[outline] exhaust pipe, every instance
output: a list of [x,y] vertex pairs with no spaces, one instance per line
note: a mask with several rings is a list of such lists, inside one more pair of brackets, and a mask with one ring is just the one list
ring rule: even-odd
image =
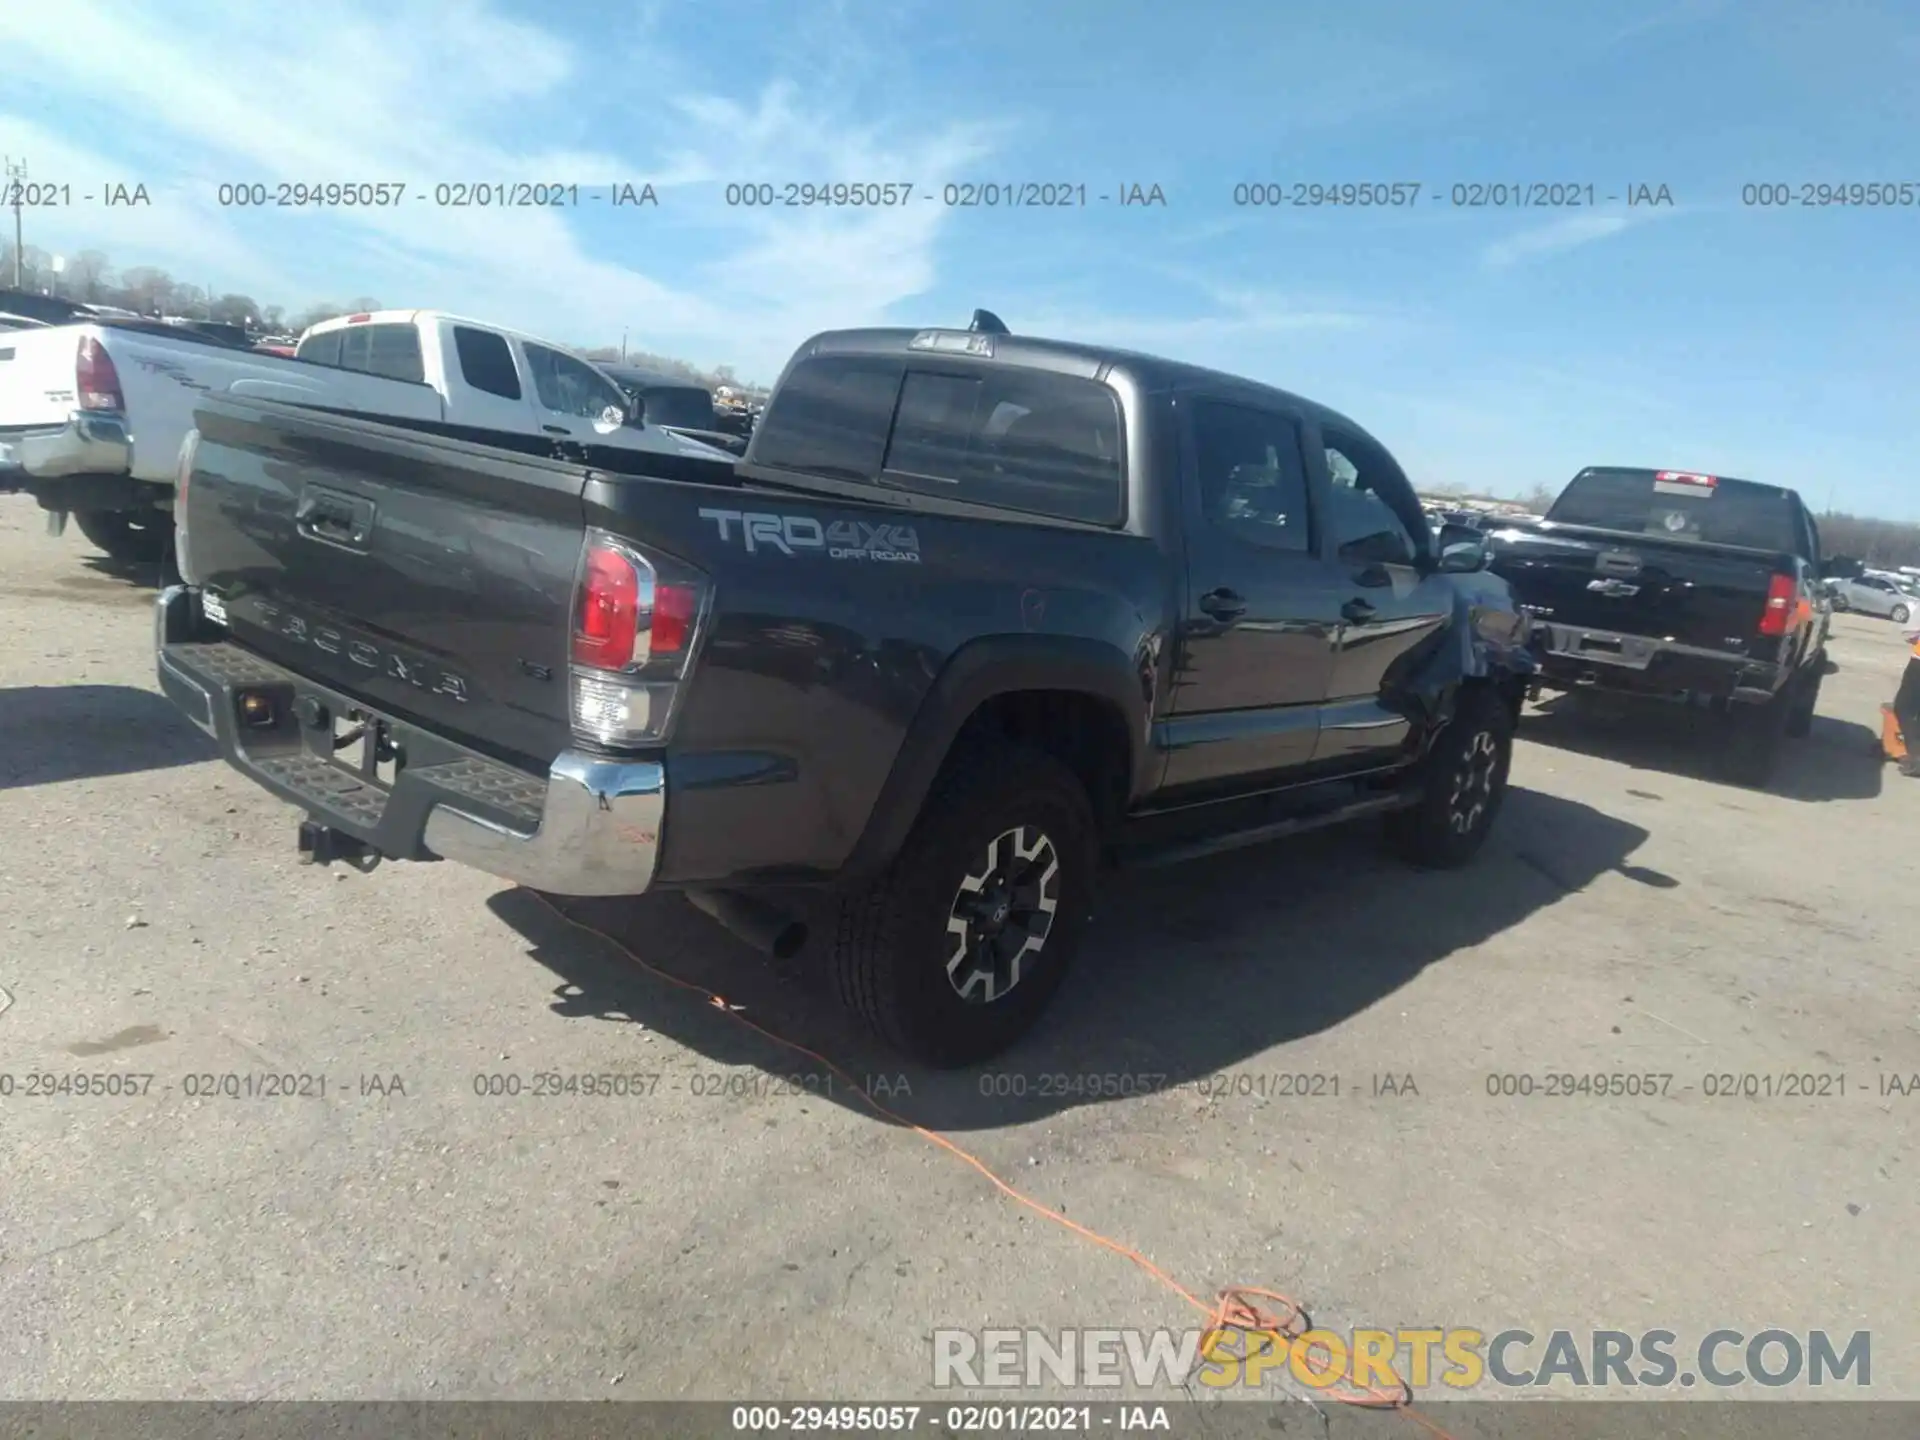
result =
[[757,950],[779,960],[791,959],[804,945],[809,932],[804,922],[763,902],[738,892],[690,889],[684,892],[689,902],[712,918],[725,929]]

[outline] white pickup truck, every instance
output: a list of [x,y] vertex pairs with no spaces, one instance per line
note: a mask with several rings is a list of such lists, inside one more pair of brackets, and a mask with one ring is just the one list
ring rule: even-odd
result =
[[112,557],[127,562],[157,562],[166,555],[172,534],[171,497],[180,454],[201,397],[221,392],[371,415],[631,450],[727,459],[721,452],[643,422],[620,387],[590,363],[535,337],[433,311],[402,310],[355,314],[324,322],[304,332],[293,358],[227,346],[154,322],[97,322],[0,332],[0,492],[26,490],[49,512],[49,529],[58,535],[71,513],[88,539]]

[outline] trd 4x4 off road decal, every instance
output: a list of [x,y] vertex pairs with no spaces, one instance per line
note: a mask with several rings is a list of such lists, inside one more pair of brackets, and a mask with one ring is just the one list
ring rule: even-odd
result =
[[721,542],[740,542],[750,554],[766,549],[792,556],[804,553],[823,553],[835,560],[869,560],[900,563],[920,563],[917,533],[912,526],[861,521],[835,521],[825,524],[813,516],[701,508],[698,516],[716,523]]

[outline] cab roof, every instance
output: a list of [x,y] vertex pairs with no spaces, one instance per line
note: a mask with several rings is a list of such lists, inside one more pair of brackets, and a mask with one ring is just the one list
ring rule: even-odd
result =
[[[1201,387],[1257,403],[1277,404],[1372,439],[1369,431],[1340,412],[1292,392],[1241,376],[1126,348],[1032,336],[975,331],[956,327],[878,327],[820,332],[803,343],[793,360],[815,355],[861,355],[913,357],[984,364],[1011,364],[1103,381],[1118,372],[1145,393],[1178,388]],[[982,347],[983,353],[958,348],[968,342]]]
[[365,324],[400,324],[445,323],[469,327],[574,355],[572,348],[541,336],[516,330],[490,322],[430,309],[390,309],[370,312],[357,312],[328,319],[309,327],[300,338]]

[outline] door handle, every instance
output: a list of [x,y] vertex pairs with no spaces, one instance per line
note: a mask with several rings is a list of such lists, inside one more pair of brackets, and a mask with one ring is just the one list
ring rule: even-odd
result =
[[1373,617],[1376,612],[1376,607],[1364,598],[1356,597],[1344,603],[1341,608],[1342,618],[1351,623],[1361,623]]
[[1243,597],[1230,589],[1218,588],[1200,597],[1199,608],[1216,620],[1231,621],[1245,614],[1248,607]]
[[560,425],[546,424],[542,428],[547,433],[564,436],[568,436],[572,433],[569,428]]

